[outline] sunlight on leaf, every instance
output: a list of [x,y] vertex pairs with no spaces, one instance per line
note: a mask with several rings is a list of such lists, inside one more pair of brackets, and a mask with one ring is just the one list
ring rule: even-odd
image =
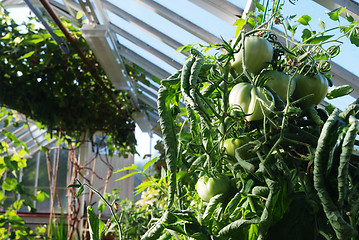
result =
[[245,24],[245,20],[243,19],[237,19],[233,25],[233,26],[237,26],[235,34],[235,36],[236,38],[239,34],[241,30]]
[[311,17],[307,15],[305,15],[301,16],[301,17],[297,19],[297,22],[301,23],[303,25],[309,25],[310,20],[311,22]]
[[143,171],[146,171],[153,163],[157,161],[157,157],[155,157],[155,158],[147,162],[143,167]]
[[343,85],[329,90],[327,94],[327,98],[330,99],[332,99],[344,96],[349,94],[354,91],[354,88],[352,86],[348,85]]
[[115,173],[122,172],[128,170],[133,170],[137,169],[137,166],[133,164],[131,166],[125,167],[121,169],[114,172]]

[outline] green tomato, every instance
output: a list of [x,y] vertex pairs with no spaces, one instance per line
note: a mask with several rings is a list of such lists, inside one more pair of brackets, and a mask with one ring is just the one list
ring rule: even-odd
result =
[[[266,84],[266,85],[272,88],[284,102],[285,100],[286,102],[287,98],[288,86],[291,79],[291,77],[285,73],[274,70],[270,70],[272,71],[265,71],[263,75],[268,78]],[[292,79],[290,89],[290,96],[292,96],[293,92],[294,92],[296,84],[294,79]]]
[[269,91],[265,89],[260,87],[256,87],[249,83],[240,83],[235,85],[230,92],[229,97],[229,105],[232,107],[238,105],[246,115],[246,120],[249,121],[261,120],[264,117],[262,109],[267,112],[267,108],[263,105],[261,108],[262,102],[271,110],[274,106],[274,100],[273,96]]
[[[251,140],[249,137],[245,136],[241,136],[238,138],[230,138],[223,141],[222,147],[227,155],[234,157],[235,157],[235,150],[240,147],[246,144]],[[246,160],[254,157],[255,155],[255,153],[250,152],[251,147],[249,146],[247,147],[241,148],[239,151],[239,155],[242,159]]]
[[[269,41],[263,38],[252,36],[245,38],[245,65],[248,71],[256,75],[272,61],[273,55],[273,48]],[[235,60],[232,64],[232,68],[240,75],[243,71],[242,62],[243,64],[243,53],[242,48],[239,52],[234,55]]]
[[225,193],[229,190],[230,183],[229,179],[225,176],[224,175],[220,175],[213,178],[212,177],[204,176],[200,177],[197,182],[196,187],[197,192],[201,199],[208,202],[212,197],[218,194]]
[[328,91],[329,84],[327,79],[326,78],[326,77],[321,74],[317,74],[313,76],[295,75],[294,79],[296,83],[296,87],[294,92],[293,95],[294,100],[297,100],[309,95],[312,95],[307,98],[299,103],[300,106],[306,108],[315,105],[317,105],[325,98]]

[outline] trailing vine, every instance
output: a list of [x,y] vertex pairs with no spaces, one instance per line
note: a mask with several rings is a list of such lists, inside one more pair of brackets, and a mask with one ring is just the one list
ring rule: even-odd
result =
[[[79,47],[96,69],[97,74],[102,78],[104,83],[116,100],[117,104],[121,106],[121,112],[110,97],[94,79],[77,53],[71,47],[69,55],[65,55],[47,31],[36,26],[31,22],[20,24],[15,23],[9,16],[5,9],[1,7],[0,26],[1,35],[0,52],[0,104],[4,106],[18,111],[35,120],[40,122],[51,132],[61,132],[70,139],[80,139],[81,134],[86,131],[93,133],[100,130],[109,136],[108,142],[115,147],[110,151],[118,150],[120,154],[135,153],[134,121],[131,116],[134,109],[131,103],[129,94],[125,91],[115,90],[77,28],[67,21],[63,21]],[[57,37],[64,38],[63,33],[54,26],[52,26]]]

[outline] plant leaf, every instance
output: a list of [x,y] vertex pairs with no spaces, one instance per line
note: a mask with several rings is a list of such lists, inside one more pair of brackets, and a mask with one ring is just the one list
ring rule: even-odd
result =
[[256,8],[262,12],[266,11],[265,10],[265,7],[256,0],[253,0],[254,4],[255,4]]
[[326,13],[329,15],[330,19],[334,20],[335,21],[339,21],[339,14],[340,14],[347,8],[339,7],[341,8],[337,8],[329,12]]
[[350,42],[358,47],[359,47],[359,36],[355,34],[351,34],[349,40],[350,38]]
[[301,23],[303,25],[309,25],[310,20],[311,22],[311,17],[308,15],[302,15],[301,17],[297,19],[297,22]]
[[237,26],[235,34],[235,36],[236,38],[239,34],[241,30],[245,24],[245,20],[241,18],[242,19],[237,19],[233,25],[233,26]]
[[127,174],[124,176],[114,181],[120,181],[129,177],[138,173],[139,172],[132,172],[128,174]]
[[349,95],[352,91],[353,93],[354,88],[352,86],[348,85],[341,85],[343,86],[339,86],[328,91],[327,96],[328,99],[332,99],[340,97],[347,95]]
[[326,27],[326,26],[325,22],[320,19],[318,21],[320,22],[318,23],[320,28],[323,29],[327,28]]
[[82,184],[76,194],[76,197],[79,197],[84,190],[84,186]]
[[302,37],[301,35],[302,39],[302,41],[305,42],[306,40],[312,36],[312,34],[310,30],[308,29],[304,29],[302,33]]
[[351,22],[354,22],[354,18],[348,13],[346,13],[346,18],[349,22],[353,23]]
[[155,157],[155,158],[147,162],[143,167],[143,171],[146,171],[153,163],[157,161],[157,157]]
[[92,207],[88,205],[87,210],[89,225],[89,229],[91,237],[92,240],[100,240],[101,238],[103,228],[104,230],[105,225],[98,217],[94,212]]
[[328,35],[324,36],[321,36],[315,37],[309,40],[308,43],[309,43],[315,44],[323,42],[333,37],[335,35]]
[[137,166],[133,164],[130,166],[128,166],[114,172],[115,173],[122,172],[128,170],[133,170],[137,169]]
[[18,58],[18,60],[26,59],[32,56],[35,52],[36,51],[31,51],[27,53],[22,56],[23,57]]
[[139,194],[147,188],[151,186],[152,186],[152,182],[150,181],[144,181],[136,187],[136,191],[135,195],[138,195]]

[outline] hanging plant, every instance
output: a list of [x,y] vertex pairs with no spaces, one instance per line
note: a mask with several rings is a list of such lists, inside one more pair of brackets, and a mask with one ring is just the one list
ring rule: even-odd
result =
[[[120,154],[135,153],[134,121],[130,114],[134,111],[128,92],[115,90],[101,67],[78,30],[70,22],[64,21],[64,23],[81,50],[96,68],[97,73],[103,81],[105,86],[120,107],[116,106],[111,98],[95,80],[77,53],[71,47],[69,55],[64,54],[46,30],[37,27],[31,22],[18,25],[9,17],[7,11],[2,9],[3,13],[0,17],[1,26],[0,63],[0,105],[19,111],[30,118],[40,122],[48,129],[50,133],[60,131],[73,140],[79,140],[82,133],[86,131],[93,133],[100,131],[109,136],[108,140],[111,151],[118,150]],[[60,38],[64,38],[63,33],[54,26],[52,26],[56,35]]]

